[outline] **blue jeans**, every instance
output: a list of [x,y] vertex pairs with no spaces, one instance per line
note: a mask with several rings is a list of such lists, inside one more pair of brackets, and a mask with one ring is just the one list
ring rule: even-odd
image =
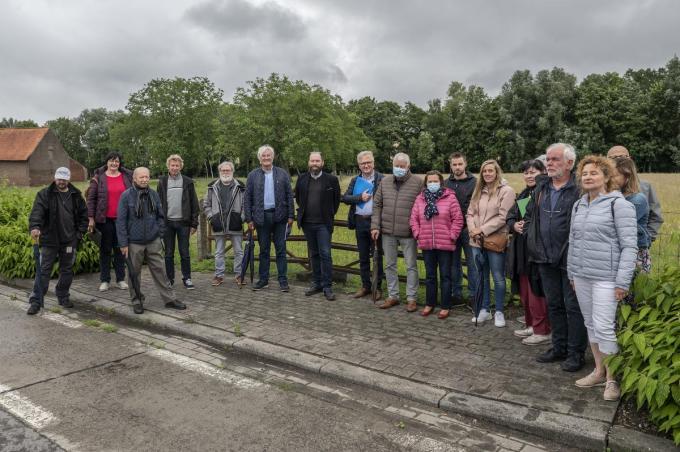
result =
[[123,257],[118,244],[115,219],[107,218],[105,223],[96,223],[96,227],[101,234],[100,259],[100,282],[105,282],[109,283],[111,280],[111,255],[113,251],[114,268],[117,282],[125,280],[125,260]]
[[317,288],[330,289],[332,285],[332,269],[331,246],[331,233],[330,226],[325,224],[305,223],[302,227],[307,242],[308,254],[311,263],[312,273],[312,285]]
[[465,255],[467,270],[468,290],[469,296],[473,297],[476,290],[478,278],[476,269],[472,261],[473,260],[468,231],[466,227],[461,233],[456,242],[456,248],[453,252],[452,261],[452,295],[455,297],[463,297],[462,283],[463,277],[463,272],[461,256],[464,250]]
[[422,250],[426,272],[426,305],[432,307],[436,306],[438,289],[437,270],[439,270],[439,277],[441,281],[441,309],[451,309],[451,262],[453,253],[451,251],[439,250]]
[[286,233],[287,221],[277,223],[273,222],[274,210],[272,209],[264,212],[264,224],[260,225],[256,225],[257,236],[260,249],[259,260],[259,277],[261,282],[269,282],[270,254],[272,235],[276,254],[276,263],[279,283],[287,283]]
[[175,247],[175,238],[176,238],[180,256],[182,280],[191,279],[191,270],[189,246],[190,226],[186,226],[177,221],[167,221],[164,237],[165,255],[165,265],[167,278],[174,284],[175,277],[174,259]]
[[[490,278],[489,273],[491,273],[494,281],[495,303],[495,308],[497,312],[503,312],[506,287],[505,272],[505,253],[498,253],[487,250],[482,250],[477,247],[471,247],[473,262],[477,272],[483,285],[483,301],[482,308],[490,312]],[[477,260],[481,254],[483,263],[481,269],[477,265]]]

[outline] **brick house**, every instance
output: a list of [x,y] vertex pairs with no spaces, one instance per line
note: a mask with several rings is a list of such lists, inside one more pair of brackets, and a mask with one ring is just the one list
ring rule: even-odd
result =
[[59,141],[55,133],[48,128],[7,128],[0,130],[0,180],[15,185],[32,186],[48,184],[52,182],[56,168],[63,166],[70,168],[72,175],[72,181],[83,181],[87,179],[87,169],[78,162],[70,158]]

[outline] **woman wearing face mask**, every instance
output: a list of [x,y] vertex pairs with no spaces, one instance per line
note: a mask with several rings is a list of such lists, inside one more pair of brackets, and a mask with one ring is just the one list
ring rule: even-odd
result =
[[525,314],[526,328],[514,331],[515,336],[523,338],[522,343],[526,345],[539,345],[551,341],[549,318],[547,314],[547,307],[536,265],[529,262],[526,236],[524,232],[524,215],[527,202],[533,197],[537,184],[537,179],[546,174],[545,166],[539,159],[524,161],[520,168],[527,187],[517,196],[517,201],[508,214],[506,223],[513,236],[507,255],[508,276],[513,282],[513,288],[518,288],[520,299],[523,305]]
[[595,363],[595,369],[587,376],[576,381],[576,386],[585,388],[605,385],[604,400],[615,401],[620,398],[620,390],[614,376],[604,364],[605,358],[618,352],[618,347],[615,327],[618,302],[626,297],[634,272],[637,253],[637,225],[635,207],[619,193],[612,177],[615,170],[611,161],[605,157],[589,155],[580,161],[577,176],[584,194],[574,205],[572,211],[567,264],[568,277],[575,291],[583,317]]
[[218,286],[223,283],[225,271],[225,259],[224,259],[226,239],[230,239],[234,253],[233,265],[236,283],[240,284],[241,265],[243,257],[242,241],[243,237],[243,194],[246,188],[241,182],[234,178],[234,166],[232,162],[227,161],[221,163],[218,167],[220,178],[209,183],[206,196],[203,205],[203,210],[211,225],[213,235],[215,239],[215,275],[212,282],[212,286]]
[[438,315],[438,319],[446,319],[449,315],[451,304],[451,269],[454,247],[463,226],[463,216],[455,194],[452,190],[443,187],[443,175],[437,171],[430,171],[426,174],[423,191],[416,198],[410,217],[410,224],[413,235],[417,242],[418,248],[422,250],[426,269],[426,306],[421,312],[422,317],[430,315],[436,306],[437,296],[437,272],[439,270],[441,299],[441,309]]
[[[494,251],[482,248],[485,239],[491,241],[491,237],[507,236],[508,229],[506,223],[507,215],[515,202],[515,192],[502,177],[502,171],[496,160],[487,160],[481,165],[480,174],[473,193],[466,217],[473,259],[478,273],[478,281],[483,291],[482,308],[472,322],[482,322],[490,319],[490,282],[489,271],[493,275],[495,298],[495,327],[506,327],[503,311],[506,286],[505,277],[505,251]],[[477,264],[481,259],[483,263],[481,267]]]

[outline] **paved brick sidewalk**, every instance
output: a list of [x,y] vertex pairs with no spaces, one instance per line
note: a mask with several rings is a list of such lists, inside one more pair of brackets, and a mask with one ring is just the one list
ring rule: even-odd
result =
[[[177,290],[179,298],[188,304],[187,312],[171,312],[174,316],[190,318],[199,323],[242,334],[247,337],[350,363],[374,370],[447,389],[531,408],[609,423],[613,420],[617,404],[603,401],[601,388],[578,389],[573,382],[591,370],[592,357],[584,370],[576,374],[563,372],[557,364],[537,364],[533,357],[546,348],[524,346],[511,332],[521,325],[509,320],[507,328],[495,328],[492,321],[475,328],[468,310],[456,309],[451,317],[441,322],[434,315],[427,318],[405,312],[404,304],[385,311],[376,308],[370,300],[354,300],[337,289],[338,299],[330,303],[321,296],[305,297],[301,286],[292,286],[290,293],[281,293],[274,281],[268,289],[253,293],[248,286],[238,289],[230,279],[218,288],[210,287],[211,275],[195,274],[193,280],[197,290],[189,291],[180,286]],[[96,275],[77,276],[72,288],[89,295],[119,302],[127,301],[127,293],[116,289],[103,293],[97,291],[99,283]],[[161,301],[153,289],[150,277],[145,270],[143,278],[143,290],[147,297],[147,305],[153,309],[162,307]]]

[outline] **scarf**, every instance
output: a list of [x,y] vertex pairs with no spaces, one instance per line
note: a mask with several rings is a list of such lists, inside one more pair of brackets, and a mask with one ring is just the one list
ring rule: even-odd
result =
[[429,220],[435,215],[439,214],[436,204],[437,200],[445,193],[441,187],[437,192],[432,193],[427,189],[424,190],[424,197],[426,201],[426,205],[424,213],[425,219]]
[[[148,187],[143,189],[135,185],[137,193],[137,197],[136,208],[135,213],[137,218],[142,218],[145,212],[152,214],[155,214],[157,210],[157,207],[151,198]],[[146,209],[143,208],[146,203]]]

